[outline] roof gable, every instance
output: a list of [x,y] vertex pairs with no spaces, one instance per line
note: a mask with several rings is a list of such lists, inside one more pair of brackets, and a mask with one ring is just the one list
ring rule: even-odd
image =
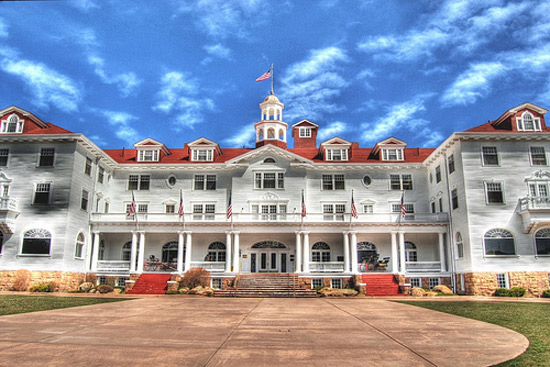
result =
[[334,137],[322,143],[321,142],[321,146],[339,145],[348,146],[348,147],[351,146],[352,143],[344,139],[338,137]]
[[271,155],[275,155],[288,160],[289,161],[293,161],[301,163],[306,163],[310,164],[313,163],[312,161],[303,157],[299,155],[288,151],[275,145],[268,144],[253,150],[227,161],[228,164],[236,164],[249,162],[259,156],[263,155],[267,156]]
[[299,122],[298,122],[293,125],[292,126],[293,130],[294,128],[303,127],[314,127],[318,128],[318,125],[308,120],[303,120]]

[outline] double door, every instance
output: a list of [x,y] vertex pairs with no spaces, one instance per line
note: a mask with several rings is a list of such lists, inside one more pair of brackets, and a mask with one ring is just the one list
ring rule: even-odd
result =
[[264,251],[256,252],[251,254],[251,272],[274,272],[287,273],[287,263],[288,257],[286,252]]

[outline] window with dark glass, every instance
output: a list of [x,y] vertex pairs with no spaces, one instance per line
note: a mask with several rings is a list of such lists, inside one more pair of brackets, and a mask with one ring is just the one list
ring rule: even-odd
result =
[[92,168],[92,159],[88,157],[86,159],[84,173],[89,176],[91,176]]
[[497,148],[492,146],[490,147],[482,147],[483,165],[486,166],[498,166],[499,164],[497,149]]
[[484,234],[485,254],[487,255],[504,256],[508,256],[515,255],[515,244],[513,235],[509,231],[502,229],[492,229]]
[[88,198],[89,194],[87,190],[82,190],[81,199],[81,209],[87,211],[88,209]]
[[150,186],[150,176],[148,175],[129,175],[128,186],[128,190],[149,190]]
[[0,149],[0,166],[4,166],[3,167],[7,166],[9,154],[9,149]]
[[33,229],[28,231],[24,234],[22,243],[21,254],[36,255],[50,255],[51,239],[51,234],[47,230],[41,229]]
[[458,198],[457,189],[453,189],[451,192],[451,198],[452,208],[453,210],[458,208],[459,206]]
[[53,166],[54,162],[55,150],[54,148],[42,148],[40,152],[39,166],[42,167],[48,167]]
[[103,167],[99,167],[98,170],[98,183],[103,183],[104,181],[104,171],[105,171]]
[[502,183],[498,182],[487,182],[485,183],[486,187],[486,193],[487,203],[504,203],[504,196],[502,187]]
[[216,190],[216,175],[195,175],[194,180],[194,189],[197,190]]
[[550,255],[550,228],[546,228],[538,231],[535,236],[536,248],[536,254],[539,255]]
[[336,174],[332,175],[322,175],[322,184],[323,190],[344,190],[345,188],[345,179],[343,174]]
[[545,149],[544,147],[530,147],[530,151],[531,163],[534,166],[547,166],[547,160],[546,156]]
[[413,188],[412,175],[408,174],[404,174],[400,175],[390,175],[390,186],[391,190],[412,190]]
[[448,168],[449,174],[453,173],[455,171],[455,167],[454,156],[452,153],[448,158]]
[[50,200],[51,188],[51,184],[49,183],[37,183],[35,186],[35,190],[33,203],[36,204],[49,204]]
[[435,170],[436,183],[439,183],[441,180],[441,167],[439,166],[437,166]]

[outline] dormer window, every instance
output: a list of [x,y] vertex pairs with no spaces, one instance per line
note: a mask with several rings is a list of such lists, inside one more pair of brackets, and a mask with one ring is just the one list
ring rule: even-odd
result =
[[531,113],[526,111],[527,112],[524,112],[521,118],[517,118],[517,127],[518,131],[541,131],[541,127],[540,120],[539,118],[535,118]]
[[348,150],[346,149],[326,149],[326,160],[329,161],[347,161],[348,159]]
[[0,130],[1,132],[6,134],[13,133],[22,133],[23,129],[23,120],[19,120],[19,118],[14,114],[13,114],[8,117],[8,119],[2,121]]
[[382,160],[387,161],[402,161],[403,159],[403,149],[401,148],[382,148]]
[[139,150],[138,153],[138,162],[157,162],[159,159],[159,150]]
[[214,149],[194,149],[192,152],[192,160],[195,161],[212,161],[213,159],[213,155]]
[[302,138],[310,138],[311,136],[311,130],[313,130],[309,127],[300,127],[299,130],[299,137]]

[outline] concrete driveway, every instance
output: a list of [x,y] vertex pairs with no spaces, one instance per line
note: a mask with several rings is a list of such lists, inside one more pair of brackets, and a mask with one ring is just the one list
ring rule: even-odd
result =
[[519,334],[498,326],[383,300],[361,299],[236,299],[164,296],[74,308],[0,317],[0,366],[240,366],[485,366],[511,359],[524,352],[528,345],[527,339]]

